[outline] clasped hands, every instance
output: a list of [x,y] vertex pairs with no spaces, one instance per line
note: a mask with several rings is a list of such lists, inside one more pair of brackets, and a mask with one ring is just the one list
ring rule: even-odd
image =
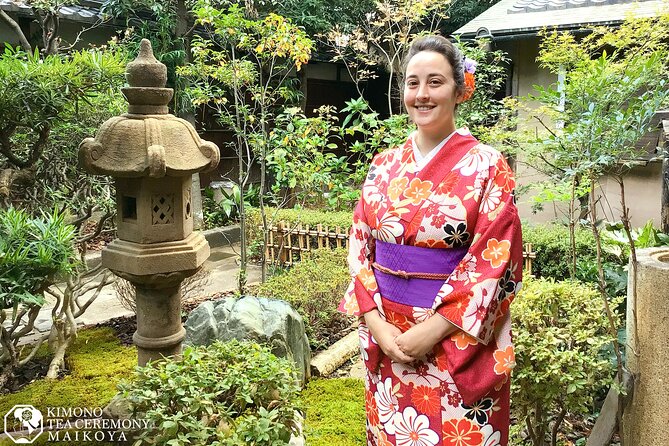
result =
[[393,361],[399,363],[410,363],[424,356],[431,351],[435,345],[458,328],[444,318],[436,315],[419,324],[413,326],[403,333],[399,328],[381,318],[378,310],[373,310],[364,314],[365,321],[372,335],[384,353]]

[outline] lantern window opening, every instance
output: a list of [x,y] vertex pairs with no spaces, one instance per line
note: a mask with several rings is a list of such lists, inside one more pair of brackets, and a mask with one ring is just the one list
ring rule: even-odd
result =
[[137,201],[136,197],[126,195],[122,195],[122,217],[123,221],[133,220],[136,221],[137,219]]

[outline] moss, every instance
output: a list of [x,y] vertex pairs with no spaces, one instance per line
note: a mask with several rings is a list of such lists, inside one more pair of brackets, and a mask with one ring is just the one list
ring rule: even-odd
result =
[[117,392],[116,385],[122,377],[128,377],[136,364],[136,348],[121,345],[111,328],[95,328],[81,331],[66,355],[66,360],[71,373],[63,378],[55,380],[41,379],[27,385],[18,392],[0,396],[0,413],[4,414],[16,404],[32,404],[38,408],[55,407],[80,407],[93,408],[104,407]]
[[364,394],[364,383],[360,380],[348,378],[344,379],[319,379],[310,381],[302,396],[306,410],[305,430],[306,442],[309,446],[357,446],[366,444]]

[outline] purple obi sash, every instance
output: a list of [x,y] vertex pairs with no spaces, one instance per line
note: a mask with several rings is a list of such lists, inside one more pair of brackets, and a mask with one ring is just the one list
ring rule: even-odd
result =
[[[375,243],[375,262],[382,267],[395,271],[404,271],[408,273],[451,274],[467,252],[468,247],[454,248],[429,248],[383,242],[377,239]],[[412,277],[404,278],[393,274],[387,273],[375,268],[375,276],[381,296],[391,301],[409,306],[425,308],[431,308],[439,290],[444,283],[444,279],[428,279]]]

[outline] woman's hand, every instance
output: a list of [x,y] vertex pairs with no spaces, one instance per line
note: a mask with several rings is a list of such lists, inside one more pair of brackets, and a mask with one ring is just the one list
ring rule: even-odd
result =
[[433,349],[435,345],[447,336],[456,331],[457,327],[444,318],[436,314],[423,322],[415,325],[395,339],[396,344],[403,353],[414,358],[422,358]]
[[365,322],[372,336],[384,353],[393,361],[399,363],[408,363],[413,362],[415,358],[402,352],[395,340],[399,336],[402,334],[400,329],[393,325],[383,320],[377,310],[373,310],[364,314]]

